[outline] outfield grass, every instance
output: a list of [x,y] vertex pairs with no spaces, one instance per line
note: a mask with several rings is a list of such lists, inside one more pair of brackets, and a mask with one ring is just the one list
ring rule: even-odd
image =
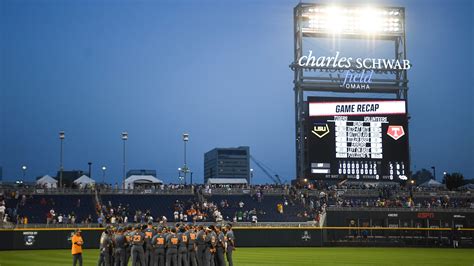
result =
[[[395,265],[465,265],[474,266],[474,249],[448,249],[426,248],[239,248],[234,254],[234,265],[239,266],[286,265],[290,266],[295,265]],[[50,266],[59,265],[71,265],[72,261],[69,250],[43,250],[39,251],[0,251],[0,266],[34,265],[46,265]],[[84,257],[84,266],[97,265],[98,250],[85,250],[83,255]]]

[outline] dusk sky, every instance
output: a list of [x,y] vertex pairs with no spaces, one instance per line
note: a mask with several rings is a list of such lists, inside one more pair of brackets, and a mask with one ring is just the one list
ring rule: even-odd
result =
[[[79,169],[87,171],[87,162],[93,162],[93,178],[102,181],[101,165],[107,165],[107,182],[120,181],[122,174],[122,130],[129,133],[127,144],[127,169],[157,169],[158,177],[167,182],[177,183],[177,168],[183,166],[183,150],[182,133],[189,132],[188,161],[196,183],[203,180],[203,154],[216,147],[250,146],[251,154],[274,170],[285,180],[295,179],[294,115],[293,71],[288,67],[293,59],[293,8],[300,1],[225,1],[217,0],[195,1],[94,1],[2,0],[0,4],[0,165],[3,169],[3,180],[12,181],[21,177],[21,165],[27,165],[27,180],[46,174],[54,176],[59,168],[59,130],[65,130],[64,165],[66,170]],[[409,71],[410,146],[413,172],[436,165],[438,180],[444,171],[463,173],[466,178],[474,178],[473,39],[474,35],[473,0],[431,1],[385,1],[338,1],[363,4],[372,3],[388,6],[406,7],[407,55],[413,66]],[[272,182],[253,164],[256,171],[254,180],[259,183]]]

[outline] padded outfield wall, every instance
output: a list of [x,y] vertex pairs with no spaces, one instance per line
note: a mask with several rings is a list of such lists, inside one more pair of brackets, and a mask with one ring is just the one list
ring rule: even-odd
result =
[[[470,211],[459,212],[433,211],[429,212],[405,210],[392,211],[378,210],[347,210],[330,208],[327,213],[326,226],[322,228],[318,227],[240,227],[236,226],[234,230],[238,247],[299,247],[310,246],[314,247],[331,246],[415,246],[449,247],[453,236],[461,240],[461,247],[474,247],[474,212]],[[30,229],[0,229],[0,250],[55,249],[67,249],[71,247],[68,239],[73,231],[73,228],[32,228]],[[86,248],[98,248],[100,235],[103,229],[97,228],[82,228]],[[453,230],[453,226],[462,227],[458,230]]]

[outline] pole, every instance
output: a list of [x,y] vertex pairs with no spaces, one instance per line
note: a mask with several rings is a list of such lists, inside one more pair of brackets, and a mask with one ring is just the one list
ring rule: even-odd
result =
[[125,183],[126,167],[126,157],[125,153],[126,149],[125,141],[127,140],[123,139],[123,170],[122,185],[122,189],[125,190]]
[[190,183],[192,186],[193,182],[193,172],[190,172]]
[[88,167],[89,177],[92,178],[91,169],[92,162],[88,162]]
[[184,170],[183,168],[184,172],[183,170],[184,174],[184,185],[186,185],[186,181],[187,169],[187,163],[186,156],[187,158],[186,149],[186,142],[188,141],[184,140]]
[[60,187],[62,190],[63,184],[63,138],[61,138],[60,141]]
[[105,184],[105,170],[103,170],[103,182],[101,183]]

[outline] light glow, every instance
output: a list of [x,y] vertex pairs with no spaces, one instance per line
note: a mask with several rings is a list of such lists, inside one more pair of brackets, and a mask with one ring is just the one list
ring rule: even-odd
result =
[[358,7],[321,6],[320,6],[306,9],[302,14],[303,19],[302,32],[311,33],[348,34],[365,34],[370,35],[374,34],[383,35],[395,35],[403,33],[403,19],[401,9],[397,8],[376,8],[368,7],[364,8]]

